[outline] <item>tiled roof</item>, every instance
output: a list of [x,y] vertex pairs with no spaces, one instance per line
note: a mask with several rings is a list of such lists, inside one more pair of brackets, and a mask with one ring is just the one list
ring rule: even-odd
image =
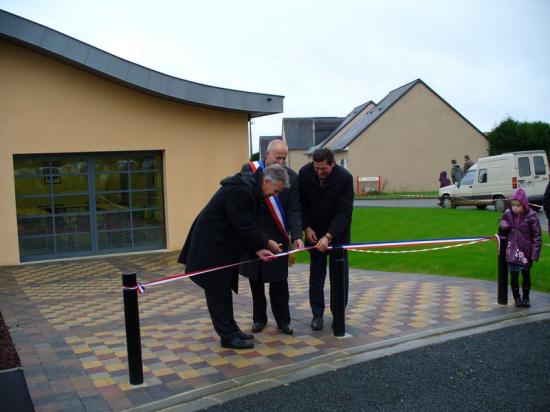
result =
[[323,140],[339,125],[343,118],[337,117],[305,117],[303,118],[283,118],[283,135],[290,150],[305,150]]
[[329,140],[335,136],[358,115],[362,111],[369,105],[374,105],[374,102],[368,101],[354,108],[344,119],[338,126],[338,127],[331,132],[326,138],[320,141],[315,145],[310,147],[306,154],[312,154],[317,148],[325,145]]
[[338,139],[331,143],[328,147],[334,151],[343,150],[356,138],[362,133],[372,124],[400,98],[410,90],[422,80],[418,79],[388,93],[380,102],[355,124],[338,138]]

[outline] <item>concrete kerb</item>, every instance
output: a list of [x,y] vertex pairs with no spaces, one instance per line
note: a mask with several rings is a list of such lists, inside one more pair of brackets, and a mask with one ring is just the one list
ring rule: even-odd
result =
[[398,353],[455,339],[521,324],[550,319],[550,308],[548,307],[527,312],[522,311],[455,326],[435,329],[405,336],[334,352],[290,365],[285,365],[265,371],[225,381],[180,394],[131,409],[136,412],[163,411],[195,411],[247,395],[260,392],[275,387],[289,384],[296,381],[344,367],[374,359],[392,355]]

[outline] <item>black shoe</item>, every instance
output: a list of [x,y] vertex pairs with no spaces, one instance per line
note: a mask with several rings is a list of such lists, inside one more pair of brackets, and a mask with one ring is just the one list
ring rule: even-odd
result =
[[239,337],[237,337],[231,340],[226,340],[222,338],[220,342],[222,347],[226,348],[237,349],[250,349],[254,347],[254,345],[252,342],[244,340]]
[[240,339],[247,340],[251,340],[255,337],[251,334],[250,334],[243,332],[240,330],[237,331],[237,335]]
[[532,305],[530,305],[530,301],[528,297],[524,297],[521,303],[521,306],[527,308],[528,308]]
[[288,324],[280,327],[279,328],[283,334],[289,335],[293,335],[293,329],[290,324]]
[[521,297],[517,296],[518,297],[514,297],[515,306],[518,307],[522,307],[522,301]]
[[260,332],[266,327],[267,323],[268,322],[260,321],[258,322],[254,322],[251,329],[253,333],[258,333]]
[[321,316],[314,316],[311,322],[311,328],[316,331],[321,330],[323,327],[323,317]]

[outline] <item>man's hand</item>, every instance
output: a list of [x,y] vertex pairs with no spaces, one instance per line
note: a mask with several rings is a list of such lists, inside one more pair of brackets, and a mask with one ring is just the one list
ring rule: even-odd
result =
[[266,249],[261,249],[256,252],[256,255],[263,261],[269,262],[270,261],[276,259],[276,256],[270,251]]
[[323,253],[327,251],[329,246],[330,241],[329,240],[326,236],[324,236],[316,243],[315,248],[316,249]]
[[304,231],[306,241],[309,243],[314,244],[318,242],[317,236],[315,232],[311,227],[307,227]]
[[293,243],[293,248],[296,249],[302,249],[304,246],[304,244],[302,240],[300,239],[295,239]]
[[276,241],[269,239],[267,245],[267,249],[274,253],[281,253],[282,251],[282,244],[280,243],[274,242]]

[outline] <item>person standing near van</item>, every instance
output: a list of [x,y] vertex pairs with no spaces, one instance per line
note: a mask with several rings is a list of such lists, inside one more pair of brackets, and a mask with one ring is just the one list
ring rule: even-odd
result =
[[543,208],[547,218],[548,222],[548,231],[550,235],[550,182],[549,182],[545,190],[545,192],[543,198]]
[[451,160],[452,165],[451,174],[452,183],[455,184],[462,178],[463,174],[462,170],[459,165],[455,159]]
[[[537,215],[529,206],[528,199],[525,191],[521,188],[518,188],[512,197],[510,203],[510,208],[505,211],[500,220],[500,226],[507,235],[506,259],[508,263],[511,280],[511,287],[516,308],[517,307],[530,307],[529,293],[531,284],[530,271],[533,262],[539,259],[542,242],[540,224]],[[521,271],[523,279],[522,290],[523,288],[523,300],[520,295],[519,290],[519,272]]]
[[469,155],[465,155],[464,158],[464,162],[463,171],[464,175],[470,167],[471,168],[474,164],[474,162],[470,159]]

